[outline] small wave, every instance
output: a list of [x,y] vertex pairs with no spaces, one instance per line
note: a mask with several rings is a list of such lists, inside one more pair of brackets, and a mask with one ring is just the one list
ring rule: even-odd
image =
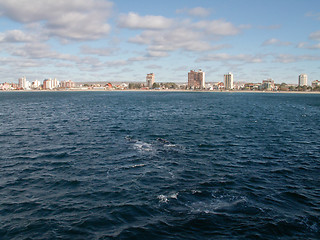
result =
[[165,139],[161,138],[157,138],[157,140],[156,138],[157,142],[163,145],[163,147],[168,148],[183,149],[182,148],[180,145],[176,144],[173,143]]
[[302,203],[307,203],[309,202],[309,198],[304,195],[301,193],[299,193],[295,191],[285,191],[287,192],[283,192],[282,195],[283,195],[287,198],[289,198],[295,201]]
[[167,140],[162,138],[157,138],[157,141],[162,143],[165,144],[169,144],[171,143]]
[[316,217],[305,217],[302,221],[301,223],[305,226],[306,226],[308,230],[312,232],[319,233],[320,231],[320,226],[319,222],[320,222],[318,218]]
[[134,164],[136,165],[132,165],[125,168],[133,168],[142,167],[146,165],[147,164]]
[[293,172],[293,171],[289,169],[285,168],[280,168],[282,169],[276,169],[271,171],[272,173],[279,174],[284,174],[285,175],[294,173]]
[[194,194],[201,194],[203,192],[199,190],[191,190],[191,193]]
[[160,195],[157,197],[161,203],[167,203],[168,201],[168,200],[167,196],[163,195]]
[[75,179],[71,180],[65,179],[61,179],[54,182],[55,187],[56,186],[72,187],[76,187],[80,185],[81,183],[81,181]]
[[136,141],[138,142],[134,143],[134,148],[141,152],[152,152],[154,150],[151,144],[144,142],[140,141]]
[[[244,212],[248,211],[248,202],[246,198],[242,196],[219,195],[215,195],[213,194],[210,198],[206,197],[197,198],[198,199],[190,204],[192,205],[186,204],[190,208],[191,212],[198,213],[213,214],[217,214],[223,212],[229,213],[232,212]],[[193,190],[191,192],[195,197],[199,194],[201,194],[201,191]]]
[[171,194],[166,196],[167,195],[162,195],[162,194],[157,197],[158,198],[160,203],[168,203],[169,201],[169,199],[177,199],[179,194],[179,192],[175,192]]
[[31,158],[38,159],[62,159],[70,157],[69,153],[65,152],[59,152],[61,153],[56,152],[52,152],[52,153],[39,154],[38,156],[34,156]]
[[178,192],[171,194],[169,197],[173,199],[177,199],[177,198],[179,194]]
[[133,137],[128,135],[124,138],[129,142],[133,143],[133,148],[138,151],[143,153],[144,152],[151,152],[155,151],[154,146],[153,148],[152,144],[138,140],[133,139]]

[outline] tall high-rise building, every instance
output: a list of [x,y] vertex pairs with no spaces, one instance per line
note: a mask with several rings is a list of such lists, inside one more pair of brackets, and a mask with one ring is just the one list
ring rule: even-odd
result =
[[19,78],[18,83],[19,88],[22,89],[26,89],[27,88],[27,84],[26,77],[21,77],[23,78]]
[[233,87],[233,75],[230,71],[229,73],[224,75],[224,79],[225,89],[233,89],[234,85]]
[[52,80],[50,79],[45,79],[43,82],[43,89],[48,90],[53,88],[52,85]]
[[52,81],[52,87],[53,89],[58,87],[59,86],[59,82],[55,77]]
[[307,86],[307,74],[300,74],[299,76],[298,85],[301,86]]
[[149,73],[148,75],[147,73],[146,80],[146,86],[150,88],[152,88],[155,80],[155,76],[154,73]]
[[188,74],[188,88],[200,89],[204,89],[205,87],[205,72],[203,72],[200,68],[198,72],[197,72],[194,70],[190,70],[190,72]]

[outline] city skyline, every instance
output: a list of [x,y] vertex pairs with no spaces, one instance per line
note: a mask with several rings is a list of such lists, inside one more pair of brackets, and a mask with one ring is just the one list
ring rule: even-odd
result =
[[145,82],[91,82],[74,82],[71,80],[64,80],[60,81],[56,78],[52,79],[50,78],[44,79],[42,85],[40,80],[28,81],[25,76],[18,79],[18,83],[9,82],[0,83],[0,91],[15,90],[71,90],[69,89],[92,90],[96,89],[103,90],[110,90],[114,89],[117,90],[136,89],[147,90],[151,89],[160,90],[172,89],[191,90],[237,90],[283,91],[319,91],[320,84],[319,80],[315,80],[308,84],[308,78],[307,74],[300,74],[298,77],[298,84],[276,83],[272,78],[262,80],[262,82],[250,83],[234,81],[232,72],[230,72],[224,75],[224,81],[214,82],[205,82],[205,72],[200,69],[197,71],[191,69],[188,73],[187,82],[182,83],[164,82],[155,82],[155,73],[148,73],[146,76]]
[[232,72],[236,81],[255,82],[271,78],[278,83],[284,82],[296,85],[298,75],[305,72],[308,76],[308,84],[319,78],[320,44],[320,9],[320,2],[315,0],[305,1],[271,1],[260,3],[252,0],[242,1],[229,0],[221,2],[203,1],[194,2],[187,0],[182,3],[165,1],[160,3],[138,0],[133,3],[129,1],[81,0],[72,2],[40,1],[25,0],[20,2],[9,0],[0,0],[0,63],[0,82],[11,82],[25,75],[29,79],[42,79],[51,76],[58,79],[71,79],[75,81],[119,81],[127,82],[145,79],[145,72],[156,72],[158,82],[185,82],[187,72],[191,69],[205,69],[207,82],[223,81],[223,75],[228,72]]
[[[197,89],[201,88],[205,88],[206,83],[205,76],[206,73],[200,69],[198,71],[194,70],[190,70],[187,74],[185,81],[179,82],[175,82],[181,84],[186,84],[189,88],[193,88]],[[262,83],[271,81],[275,84],[286,84],[300,86],[312,86],[315,82],[319,82],[319,80],[315,80],[311,81],[308,80],[308,75],[304,73],[298,76],[297,83],[275,82],[272,78],[266,79],[262,79]],[[223,76],[223,80],[214,82],[209,80],[208,83],[223,83],[227,89],[233,89],[234,83],[243,83],[242,81],[238,81],[233,79],[233,73],[229,72]],[[29,88],[25,86],[35,85],[35,88],[39,87],[41,84],[39,80],[37,79],[30,80],[29,78],[27,81],[26,75],[17,79],[17,85],[21,88]],[[147,88],[152,88],[154,83],[170,83],[162,81],[155,82],[155,72],[146,74],[145,80],[141,80],[132,83],[141,83],[145,82]],[[46,78],[42,80],[45,85],[45,81],[53,82],[53,88],[59,85],[60,81],[55,78],[51,79],[52,78]],[[109,83],[105,81],[84,81],[90,83],[95,83],[99,82],[100,83]],[[15,80],[10,82],[0,82],[0,85],[6,83],[15,84]],[[61,82],[74,82],[70,80],[61,80]],[[259,83],[260,81],[255,82],[247,82],[255,84]],[[122,81],[122,83],[130,83],[130,81],[126,82],[127,81]],[[110,83],[114,83],[116,81],[109,81]],[[78,83],[82,83],[83,82],[75,81]]]

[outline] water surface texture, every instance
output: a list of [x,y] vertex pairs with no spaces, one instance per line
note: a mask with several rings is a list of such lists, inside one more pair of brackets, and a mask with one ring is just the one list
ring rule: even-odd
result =
[[228,93],[116,92],[2,92],[0,96],[0,239],[184,239],[320,239],[320,95],[306,94]]

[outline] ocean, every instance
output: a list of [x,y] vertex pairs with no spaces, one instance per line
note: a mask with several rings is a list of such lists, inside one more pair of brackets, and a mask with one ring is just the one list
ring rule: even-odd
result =
[[320,94],[182,92],[0,92],[0,239],[184,239],[320,239]]

